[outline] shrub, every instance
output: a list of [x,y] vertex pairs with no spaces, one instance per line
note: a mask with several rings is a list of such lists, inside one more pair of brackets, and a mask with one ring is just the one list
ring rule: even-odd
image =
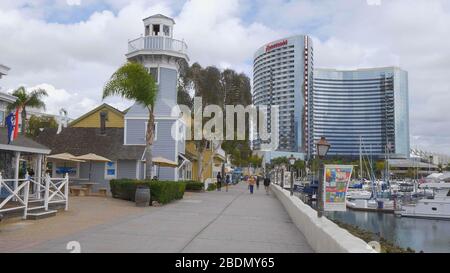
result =
[[135,201],[135,194],[137,186],[142,185],[148,186],[150,188],[151,196],[151,201],[156,201],[162,204],[165,204],[178,199],[182,199],[185,191],[186,183],[174,181],[150,181],[146,180],[124,179],[115,179],[110,181],[110,185],[112,197],[131,201]]
[[217,189],[217,184],[215,183],[210,183],[209,185],[208,183],[207,191],[212,191]]
[[204,187],[204,184],[201,182],[190,180],[186,181],[184,181],[186,184],[186,191],[202,191]]

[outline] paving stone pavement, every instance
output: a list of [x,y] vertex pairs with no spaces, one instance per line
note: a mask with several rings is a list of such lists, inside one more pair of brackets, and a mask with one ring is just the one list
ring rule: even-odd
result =
[[155,209],[143,210],[143,213],[121,217],[107,223],[94,226],[72,234],[47,241],[27,250],[27,252],[69,252],[66,248],[68,242],[73,241],[80,242],[81,252],[195,252],[219,253],[224,252],[239,253],[254,252],[259,253],[282,252],[313,252],[304,236],[293,223],[280,202],[271,194],[266,196],[263,186],[252,195],[248,192],[246,183],[242,182],[237,185],[232,186],[227,193],[224,188],[220,191],[190,194],[183,199]]

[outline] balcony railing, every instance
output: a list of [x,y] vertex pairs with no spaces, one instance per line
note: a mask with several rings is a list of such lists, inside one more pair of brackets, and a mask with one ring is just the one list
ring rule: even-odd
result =
[[146,37],[141,37],[128,42],[128,53],[132,53],[136,51],[143,50],[148,50],[153,51],[151,50],[162,51],[169,51],[181,54],[187,54],[187,46],[184,41],[176,40],[168,37],[158,36],[144,36]]

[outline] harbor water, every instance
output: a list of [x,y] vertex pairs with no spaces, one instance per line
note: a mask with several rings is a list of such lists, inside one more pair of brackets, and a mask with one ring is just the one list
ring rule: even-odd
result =
[[408,247],[418,252],[422,251],[427,253],[434,252],[450,252],[450,221],[446,220],[439,220],[412,218],[397,217],[393,214],[374,212],[355,211],[347,209],[345,212],[326,212],[325,216],[332,220],[334,219],[378,234],[387,240],[401,247],[406,248]]

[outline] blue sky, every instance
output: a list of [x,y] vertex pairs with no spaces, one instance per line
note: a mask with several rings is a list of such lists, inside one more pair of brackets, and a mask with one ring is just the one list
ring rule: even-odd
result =
[[[213,65],[223,68],[230,67],[251,77],[253,53],[257,48],[270,41],[295,34],[309,34],[313,39],[316,67],[355,68],[397,65],[409,72],[410,123],[412,145],[436,151],[445,151],[450,154],[450,124],[445,118],[450,97],[450,85],[447,78],[450,73],[450,34],[450,1],[442,0],[429,1],[425,0],[264,0],[249,1],[239,0],[216,1],[212,0],[167,0],[163,1],[145,0],[1,0],[0,8],[0,63],[12,67],[9,75],[0,80],[2,91],[14,89],[21,85],[31,88],[38,86],[47,88],[51,95],[46,101],[49,112],[57,113],[60,107],[66,107],[71,117],[77,117],[87,110],[101,103],[101,90],[108,77],[124,62],[128,39],[136,38],[143,32],[142,19],[157,12],[173,17],[176,22],[174,33],[175,38],[186,40],[191,62],[199,62],[202,66]],[[116,98],[106,101],[122,109],[131,103]]]

